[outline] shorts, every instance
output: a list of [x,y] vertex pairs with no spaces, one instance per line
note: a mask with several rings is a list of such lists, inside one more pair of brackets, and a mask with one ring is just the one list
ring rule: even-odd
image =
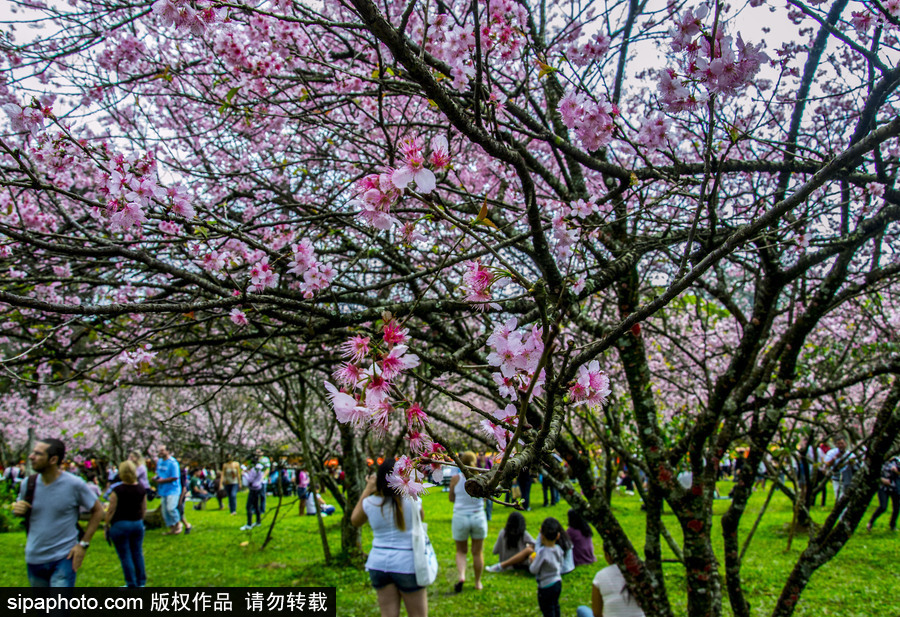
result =
[[393,584],[403,593],[412,593],[425,588],[417,584],[415,573],[402,573],[388,572],[377,570],[369,570],[369,574],[372,585],[375,590],[380,589],[388,585]]
[[487,538],[488,529],[488,525],[486,516],[484,512],[454,513],[452,517],[452,536],[455,541],[465,541],[471,538],[475,540],[481,540]]

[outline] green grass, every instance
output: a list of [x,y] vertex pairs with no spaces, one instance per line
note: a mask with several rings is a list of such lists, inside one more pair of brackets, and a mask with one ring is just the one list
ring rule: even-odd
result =
[[[249,533],[237,530],[245,521],[242,509],[235,517],[216,510],[187,513],[195,529],[189,536],[164,537],[161,530],[148,531],[144,545],[149,586],[335,586],[338,591],[338,613],[342,616],[377,616],[376,599],[365,572],[351,567],[324,567],[322,548],[314,517],[298,517],[296,502],[286,499],[270,545],[263,552],[259,549],[278,500],[270,496],[264,525]],[[794,613],[799,617],[900,617],[900,596],[898,592],[897,558],[900,553],[900,535],[887,531],[887,513],[878,521],[875,532],[860,531],[837,557],[817,572]],[[484,591],[473,591],[470,559],[467,588],[458,596],[451,591],[456,579],[453,542],[450,533],[452,509],[446,494],[435,489],[423,499],[429,530],[441,566],[437,582],[428,589],[431,615],[469,617],[476,612],[480,615],[538,615],[534,580],[522,573],[484,574]],[[743,567],[743,579],[754,616],[769,614],[786,576],[805,545],[805,537],[795,538],[791,552],[785,553],[787,538],[783,528],[790,519],[790,503],[776,493],[753,541]],[[96,538],[78,577],[78,586],[118,586],[124,583],[115,550]],[[27,586],[23,554],[25,534],[19,532],[0,534],[0,586]],[[578,604],[589,604],[591,579],[599,566],[582,566],[564,577],[561,602],[564,615],[573,615]],[[623,525],[638,546],[642,544],[643,520],[638,497],[616,495],[612,503]],[[568,506],[563,502],[552,508],[541,508],[540,486],[532,487],[533,511],[524,513],[531,533],[535,536],[543,518],[553,516],[565,523]],[[668,590],[677,614],[685,614],[684,581],[679,564],[665,564]],[[485,547],[488,554],[508,514],[496,506]],[[749,530],[763,502],[764,493],[755,493],[743,520],[742,535]],[[340,523],[336,516],[325,519],[332,552],[340,548]],[[675,539],[681,538],[676,519],[670,515],[664,519]],[[715,502],[716,519],[728,508],[728,501]],[[720,528],[716,520],[714,537],[721,558]],[[828,511],[817,507],[813,517],[822,522]],[[371,531],[364,527],[364,548],[371,546]],[[486,553],[486,564],[494,563],[497,559]],[[239,508],[243,507],[245,493],[240,494]],[[595,553],[601,548],[595,534]],[[725,482],[721,487],[726,494],[730,488]]]

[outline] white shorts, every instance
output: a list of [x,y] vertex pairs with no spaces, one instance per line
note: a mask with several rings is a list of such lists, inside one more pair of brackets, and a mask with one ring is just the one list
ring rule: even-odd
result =
[[472,512],[454,513],[452,517],[452,536],[455,541],[465,541],[469,539],[482,539],[486,538],[488,531],[488,525],[485,513],[481,512]]

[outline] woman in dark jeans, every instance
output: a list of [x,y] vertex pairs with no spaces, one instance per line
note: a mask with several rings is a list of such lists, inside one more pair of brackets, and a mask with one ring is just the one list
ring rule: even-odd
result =
[[119,477],[122,483],[115,487],[110,495],[106,518],[106,528],[110,539],[114,545],[121,563],[127,587],[144,587],[146,583],[146,574],[142,546],[144,531],[143,517],[146,511],[146,492],[143,486],[138,483],[135,465],[130,461],[126,460],[119,465]]

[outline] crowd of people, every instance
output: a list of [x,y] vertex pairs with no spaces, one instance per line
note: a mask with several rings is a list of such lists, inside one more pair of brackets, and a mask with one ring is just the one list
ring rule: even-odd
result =
[[[462,474],[453,474],[447,489],[453,506],[451,529],[456,546],[457,581],[453,591],[462,592],[466,580],[467,556],[471,551],[474,574],[474,589],[482,590],[482,572],[500,573],[505,571],[526,570],[535,576],[538,608],[545,617],[557,617],[561,614],[559,600],[562,589],[562,576],[580,566],[595,563],[591,528],[573,508],[568,511],[568,529],[553,517],[546,517],[539,528],[538,541],[528,532],[525,517],[518,511],[511,512],[492,549],[499,562],[484,568],[483,544],[488,534],[485,500],[468,494]],[[367,479],[367,484],[351,514],[351,522],[356,526],[371,525],[373,540],[366,564],[382,617],[397,617],[403,604],[409,617],[424,617],[429,613],[426,587],[417,581],[412,535],[413,517],[425,518],[422,502],[401,497],[390,488],[388,480],[393,470],[393,461],[383,461]],[[643,617],[644,613],[628,593],[624,578],[606,551],[605,555],[610,565],[600,570],[593,581],[590,606],[578,607],[578,617]],[[478,460],[473,452],[462,452],[459,459],[464,466],[475,466]]]
[[[248,530],[259,526],[266,507],[266,494],[270,489],[277,494],[291,494],[296,491],[301,503],[300,514],[314,513],[317,503],[325,516],[335,510],[310,489],[311,481],[307,471],[272,467],[270,459],[258,449],[244,465],[234,460],[226,462],[219,470],[200,467],[183,467],[165,445],[159,447],[157,460],[152,461],[135,451],[117,465],[88,460],[79,465],[66,461],[64,442],[46,437],[36,442],[28,459],[34,474],[26,476],[24,463],[10,463],[3,469],[3,480],[18,496],[12,507],[13,514],[24,518],[26,533],[26,560],[29,582],[34,587],[71,587],[96,531],[102,526],[105,538],[115,549],[120,561],[126,587],[144,587],[147,580],[143,554],[143,543],[149,500],[159,499],[158,510],[166,530],[163,535],[189,534],[193,528],[185,517],[185,505],[192,502],[198,511],[211,499],[216,498],[222,511],[226,499],[231,516],[237,514],[237,493],[243,485],[249,491],[246,507],[247,523],[239,529]],[[151,478],[147,463],[156,470]],[[87,521],[83,528],[79,521]]]
[[[218,469],[182,467],[166,446],[160,446],[155,463],[134,452],[107,473],[105,491],[96,468],[80,468],[66,463],[64,443],[48,437],[37,442],[28,458],[35,474],[27,477],[19,465],[7,465],[2,477],[18,492],[12,513],[25,518],[27,537],[25,553],[29,582],[33,587],[72,586],[95,533],[102,526],[121,563],[125,587],[142,587],[148,582],[142,549],[149,501],[158,497],[166,535],[189,534],[193,526],[185,519],[185,504],[192,501],[199,510],[213,497],[233,515],[237,514],[237,492],[247,487],[245,531],[260,525],[270,487],[278,494],[297,494],[300,514],[326,516],[336,511],[316,489],[316,481],[305,469],[272,468],[271,460],[259,449],[243,463],[231,459]],[[456,594],[465,588],[469,554],[472,559],[475,591],[483,589],[483,574],[525,570],[535,576],[538,608],[544,616],[558,616],[563,574],[595,562],[592,527],[572,508],[567,512],[567,528],[553,517],[544,518],[536,538],[528,532],[525,518],[517,509],[510,512],[492,547],[497,562],[486,567],[484,553],[493,501],[469,495],[462,470],[450,467],[446,489],[453,508],[451,531],[455,544]],[[375,463],[349,519],[354,526],[371,525],[373,540],[366,566],[383,617],[395,617],[403,604],[411,617],[428,615],[427,587],[418,583],[414,562],[412,531],[417,521],[424,521],[422,502],[402,497],[388,485],[395,461],[388,459]],[[789,471],[808,497],[830,476],[836,501],[844,497],[862,456],[847,446],[846,438],[837,437],[833,446],[808,442],[798,452]],[[590,604],[578,607],[578,617],[639,617],[644,614],[629,594],[623,577],[604,544],[604,556],[609,565],[598,571],[591,586]],[[867,525],[869,531],[891,504],[890,530],[895,530],[900,507],[900,456],[884,463],[877,489],[878,505]],[[490,467],[490,457],[465,451],[458,457],[463,467],[476,473]],[[530,488],[535,479],[527,469],[517,477],[523,509],[530,510]],[[555,505],[554,483],[539,475],[545,506]],[[767,459],[756,472],[766,478],[786,472]],[[626,491],[635,483],[626,467],[617,475]],[[740,472],[739,456],[728,461],[727,474]],[[156,470],[151,477],[148,462]]]

